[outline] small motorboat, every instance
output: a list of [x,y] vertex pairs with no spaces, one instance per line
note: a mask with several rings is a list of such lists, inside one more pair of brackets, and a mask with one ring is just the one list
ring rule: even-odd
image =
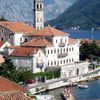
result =
[[83,89],[87,89],[88,87],[88,85],[77,85],[77,87]]

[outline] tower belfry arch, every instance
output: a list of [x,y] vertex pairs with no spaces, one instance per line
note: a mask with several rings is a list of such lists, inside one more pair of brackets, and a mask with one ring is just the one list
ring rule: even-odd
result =
[[34,0],[34,24],[36,29],[43,29],[44,27],[44,16],[43,7],[44,9],[43,4],[43,0]]

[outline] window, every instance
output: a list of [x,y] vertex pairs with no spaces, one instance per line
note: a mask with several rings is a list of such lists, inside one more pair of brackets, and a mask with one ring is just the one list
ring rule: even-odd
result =
[[66,63],[68,63],[68,60],[66,60]]
[[42,4],[40,4],[40,9],[42,9]]
[[62,43],[62,39],[61,38],[60,43]]
[[51,62],[51,67],[53,64],[53,62]]
[[10,36],[9,34],[9,38],[10,40]]
[[42,17],[40,20],[42,21]]
[[61,59],[61,63],[62,65],[62,61]]
[[56,61],[55,60],[54,65],[56,65]]
[[69,62],[71,62],[71,59],[69,59]]
[[1,37],[1,41],[3,41],[3,37]]
[[74,50],[72,47],[72,52]]
[[53,50],[51,50],[51,54],[53,54]]
[[20,42],[22,42],[22,38],[20,38]]
[[77,69],[76,74],[79,75],[79,69]]
[[59,54],[59,50],[58,48],[58,52]]
[[56,42],[57,44],[57,39]]
[[48,61],[48,65],[49,67],[49,63]]
[[39,9],[39,5],[37,3],[37,9]]
[[49,51],[48,49],[48,53],[49,55]]
[[72,57],[72,62],[74,62],[74,59]]
[[68,52],[68,48],[66,48],[67,53]]
[[65,49],[62,50],[65,52]]
[[63,60],[64,65],[65,64],[65,60]]
[[56,53],[56,49],[54,49],[54,53]]
[[60,50],[61,54],[62,52],[62,47]]
[[4,30],[2,30],[2,33],[4,33]]

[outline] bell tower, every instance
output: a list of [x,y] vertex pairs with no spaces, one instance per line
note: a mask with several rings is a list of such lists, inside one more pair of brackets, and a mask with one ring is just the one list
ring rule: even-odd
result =
[[44,20],[43,7],[43,0],[34,0],[34,24],[36,29],[43,29],[44,27]]

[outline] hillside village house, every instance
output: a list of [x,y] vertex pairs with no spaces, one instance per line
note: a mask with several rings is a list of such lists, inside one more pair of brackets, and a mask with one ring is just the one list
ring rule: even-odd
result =
[[[46,27],[40,30],[36,31],[37,33],[32,34],[33,39],[22,44],[20,45],[22,46],[10,46],[9,49],[9,56],[14,62],[14,63],[17,67],[18,68],[26,68],[32,70],[34,73],[42,71],[45,71],[46,68],[60,68],[61,70],[61,76],[64,77],[66,76],[67,77],[81,74],[89,72],[88,71],[87,63],[81,63],[81,65],[79,68],[80,63],[77,64],[76,62],[79,62],[79,47],[80,41],[78,39],[70,38],[69,39],[69,34],[61,31],[49,26]],[[67,71],[69,73],[66,73],[66,69]],[[83,70],[84,68],[84,72]],[[70,73],[71,71],[71,75]]]
[[18,46],[22,45],[20,44],[22,43],[26,41],[27,41],[25,37],[24,36],[25,34],[30,33],[32,32],[33,34],[35,30],[33,26],[29,26],[22,22],[14,22],[4,21],[0,21],[0,40],[3,41],[7,41],[12,44]]
[[[41,0],[34,0],[34,22],[35,26],[29,26],[24,23],[20,22],[1,21],[0,24],[0,37],[1,41],[7,41],[12,44],[8,49],[8,54],[9,56],[13,61],[17,68],[26,68],[32,70],[33,72],[34,73],[42,71],[45,71],[46,68],[57,68],[61,69],[61,77],[66,77],[78,75],[87,73],[88,71],[88,63],[77,63],[80,62],[79,57],[79,51],[80,41],[77,39],[70,38],[68,33],[63,32],[53,27],[48,26],[44,27],[43,5],[43,1]],[[83,70],[84,68],[84,72]]]

